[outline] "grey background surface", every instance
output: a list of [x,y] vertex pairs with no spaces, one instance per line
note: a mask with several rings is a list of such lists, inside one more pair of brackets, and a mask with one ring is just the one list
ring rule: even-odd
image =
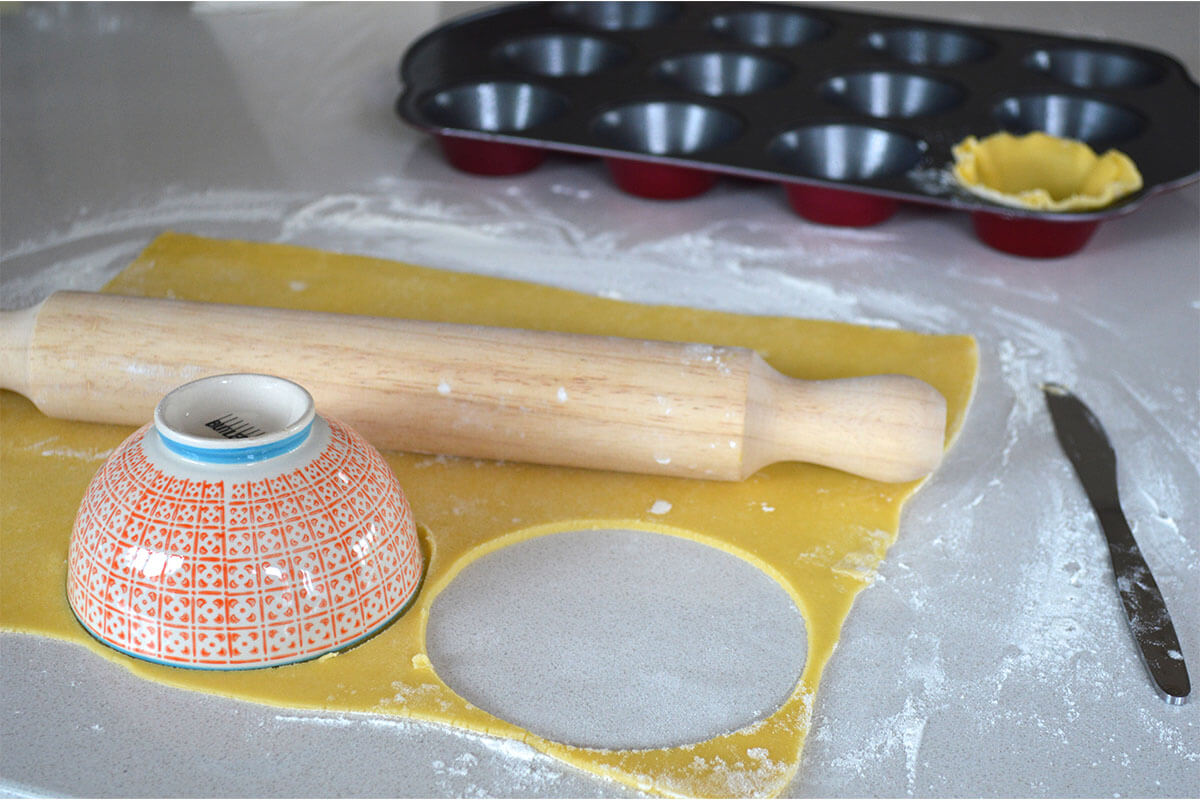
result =
[[[539,282],[630,300],[975,334],[981,346],[981,377],[970,419],[946,464],[907,506],[899,540],[854,608],[824,679],[800,772],[787,793],[797,796],[1195,796],[1200,793],[1200,710],[1168,707],[1153,694],[1123,621],[1098,529],[1054,438],[1036,386],[1045,379],[1071,384],[1104,420],[1120,458],[1121,487],[1130,523],[1167,598],[1195,679],[1200,667],[1200,196],[1195,185],[1152,200],[1136,213],[1103,225],[1090,246],[1075,256],[1047,262],[1011,258],[981,246],[963,215],[908,208],[875,229],[851,230],[814,226],[790,214],[778,189],[727,182],[694,201],[655,204],[621,195],[596,162],[556,158],[529,175],[486,180],[451,171],[429,140],[395,121],[396,64],[406,45],[426,29],[481,4],[214,4],[165,6],[17,4],[0,12],[0,306],[22,308],[58,288],[96,288],[163,230],[296,243]],[[802,619],[771,580],[727,556],[644,533],[538,541],[482,562],[440,601],[430,644],[440,671],[466,695],[490,699],[499,714],[565,738],[703,737],[740,725],[779,702],[803,667]],[[628,793],[516,744],[419,723],[261,707],[149,685],[79,647],[6,633],[0,637],[0,789],[10,795],[241,796],[620,796]],[[1193,3],[853,4],[855,7],[1126,40],[1167,50],[1198,75],[1200,6]],[[600,620],[626,620],[638,689],[610,678],[624,655]],[[618,565],[632,548],[650,565],[689,564],[655,585]],[[489,616],[489,599],[535,583],[519,613]],[[531,691],[535,678],[559,690]]]

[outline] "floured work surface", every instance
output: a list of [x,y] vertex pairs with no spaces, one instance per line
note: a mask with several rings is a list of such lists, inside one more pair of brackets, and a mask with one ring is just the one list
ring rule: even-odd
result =
[[[66,552],[75,509],[97,465],[93,455],[113,449],[133,429],[47,419],[21,397],[3,392],[0,425],[0,553],[0,628],[75,641],[145,677],[171,685],[278,706],[412,717],[519,740],[583,769],[653,793],[700,796],[773,795],[781,792],[796,773],[818,683],[855,595],[865,587],[897,534],[902,503],[920,484],[882,484],[809,464],[777,464],[737,484],[396,454],[387,454],[425,535],[430,568],[415,607],[382,634],[336,657],[279,668],[238,673],[200,672],[153,665],[127,658],[91,640],[76,623],[65,600]],[[433,600],[467,564],[508,544],[546,534],[581,529],[634,529],[685,537],[740,556],[775,579],[795,601],[807,624],[808,657],[798,685],[781,707],[763,720],[697,744],[664,749],[600,751],[543,740],[466,702],[440,680],[425,654],[424,631]],[[930,382],[947,397],[950,439],[960,429],[974,387],[978,349],[967,336],[933,336],[826,322],[747,316],[612,301],[541,286],[297,248],[165,234],[105,288],[114,293],[707,343],[754,348],[785,374],[809,380],[881,373],[906,373]],[[54,441],[54,456],[43,456],[46,441]],[[669,513],[656,503],[669,498]]]

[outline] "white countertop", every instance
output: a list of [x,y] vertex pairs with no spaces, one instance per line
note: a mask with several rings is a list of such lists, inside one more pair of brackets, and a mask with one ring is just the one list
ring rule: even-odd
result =
[[[788,793],[797,796],[1195,796],[1200,794],[1200,703],[1168,708],[1153,692],[1123,618],[1101,533],[1054,436],[1037,386],[1050,379],[1073,387],[1103,420],[1116,448],[1124,509],[1172,612],[1194,682],[1200,674],[1200,195],[1195,185],[1151,199],[1136,213],[1105,223],[1082,253],[1048,262],[1009,257],[977,243],[964,214],[907,208],[878,227],[855,230],[815,226],[791,214],[778,188],[727,181],[697,200],[661,204],[620,194],[597,162],[555,157],[530,174],[484,180],[446,167],[432,142],[393,117],[398,57],[420,33],[479,4],[216,4],[164,7],[21,5],[1,11],[0,307],[28,306],[56,288],[96,288],[163,230],[293,243],[539,282],[636,301],[821,318],[977,336],[981,350],[980,385],[965,430],[943,467],[907,506],[900,534],[874,584],[859,597],[824,677],[800,772]],[[0,635],[0,792],[13,795],[352,796],[620,796],[628,793],[518,745],[426,724],[268,708],[150,685],[79,647],[22,636]],[[507,631],[523,645],[503,676],[470,663],[460,666],[464,690],[499,697],[502,714],[571,739],[597,733],[618,738],[646,730],[605,680],[567,700],[511,690],[529,673],[605,672],[606,643],[569,641],[579,630],[552,592]],[[1200,75],[1197,3],[856,4],[850,6],[1120,39],[1166,50]],[[731,646],[761,664],[764,687],[694,686],[695,707],[649,708],[660,735],[713,735],[759,713],[753,706],[800,674],[796,644],[765,649],[743,636]],[[801,632],[795,613],[772,582],[724,556],[637,534],[648,564],[693,559],[693,577],[673,577],[672,592],[699,598],[710,585],[731,589],[772,631]],[[590,585],[580,564],[604,555],[605,542],[583,536],[568,550],[557,579],[586,608],[645,622],[645,642],[672,631],[667,648],[730,644],[720,631],[682,628],[637,585]],[[551,544],[534,544],[481,568],[439,608],[443,653],[474,632],[481,597],[545,566]],[[686,681],[686,666],[667,655],[649,666]],[[572,702],[605,709],[591,719]]]

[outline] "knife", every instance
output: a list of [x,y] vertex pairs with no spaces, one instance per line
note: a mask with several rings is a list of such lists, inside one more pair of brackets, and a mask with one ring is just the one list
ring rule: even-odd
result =
[[1163,597],[1140,551],[1121,507],[1118,492],[1115,453],[1098,419],[1083,402],[1062,386],[1048,383],[1042,387],[1059,442],[1078,475],[1107,539],[1117,587],[1134,638],[1147,669],[1161,697],[1169,704],[1180,705],[1186,702],[1190,691],[1190,681],[1179,642]]

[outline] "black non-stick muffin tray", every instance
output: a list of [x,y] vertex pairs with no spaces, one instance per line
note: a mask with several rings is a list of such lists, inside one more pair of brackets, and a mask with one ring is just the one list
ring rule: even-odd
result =
[[[1165,54],[1121,43],[801,6],[755,3],[569,2],[517,4],[470,16],[430,31],[408,49],[399,68],[404,89],[396,105],[400,118],[437,136],[451,164],[477,174],[511,174],[536,167],[548,150],[605,157],[619,187],[642,197],[681,198],[704,192],[721,174],[782,183],[795,210],[813,221],[838,225],[869,225],[885,220],[902,201],[970,210],[980,239],[1002,250],[1032,256],[1062,256],[1083,246],[1100,221],[1132,211],[1150,195],[1196,180],[1200,171],[1200,102],[1197,85],[1178,62]],[[950,176],[951,148],[970,134],[980,138],[1003,129],[1018,134],[1036,130],[1086,142],[1098,152],[1115,147],[1131,157],[1145,179],[1143,189],[1102,210],[1076,213],[1026,211],[990,203],[961,189]]]

